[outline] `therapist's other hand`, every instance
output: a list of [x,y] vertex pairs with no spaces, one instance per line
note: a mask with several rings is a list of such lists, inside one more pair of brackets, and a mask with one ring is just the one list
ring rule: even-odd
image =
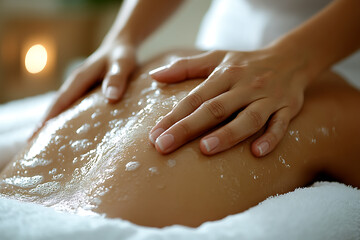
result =
[[86,93],[96,82],[103,80],[102,85],[102,91],[104,95],[109,103],[114,103],[120,100],[126,89],[127,81],[130,75],[136,67],[136,56],[135,49],[131,44],[116,43],[112,44],[104,44],[101,46],[90,56],[73,72],[70,75],[58,91],[56,96],[52,104],[49,108],[43,120],[30,138],[30,141],[48,120],[58,115]]
[[308,80],[305,73],[301,70],[305,62],[294,54],[290,56],[270,47],[262,50],[250,52],[226,51],[212,51],[193,56],[180,58],[168,65],[156,69],[150,72],[151,76],[157,81],[165,83],[173,83],[193,78],[206,78],[201,84],[194,89],[184,98],[160,121],[152,129],[149,136],[150,140],[155,146],[158,151],[164,154],[170,153],[189,141],[209,130],[230,117],[233,113],[238,112],[237,116],[230,122],[202,138],[200,142],[200,148],[203,154],[212,155],[226,150],[251,136],[268,124],[264,133],[251,144],[251,152],[258,157],[264,156],[273,150],[283,137],[290,121],[300,110],[303,104],[304,91]]

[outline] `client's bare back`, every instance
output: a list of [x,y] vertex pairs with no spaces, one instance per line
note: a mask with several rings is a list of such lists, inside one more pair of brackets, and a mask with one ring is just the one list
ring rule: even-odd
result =
[[[8,165],[1,175],[0,193],[9,197],[27,201],[32,201],[61,210],[84,214],[104,213],[109,217],[120,217],[142,225],[153,226],[164,226],[174,224],[196,226],[205,221],[219,219],[228,215],[243,211],[272,195],[287,192],[312,182],[318,172],[325,171],[345,182],[359,186],[360,180],[352,171],[351,165],[357,164],[354,149],[360,147],[359,141],[345,144],[345,140],[359,135],[359,130],[351,129],[360,119],[360,113],[351,113],[351,108],[360,102],[360,94],[340,81],[338,76],[329,73],[323,77],[328,83],[319,83],[309,89],[303,110],[291,124],[287,134],[275,151],[263,158],[254,158],[251,154],[249,148],[250,139],[225,152],[210,157],[200,154],[198,138],[173,153],[165,156],[158,154],[148,140],[148,133],[158,118],[172,109],[174,105],[202,80],[193,80],[173,85],[159,86],[146,74],[149,70],[171,60],[172,54],[144,66],[134,75],[124,98],[120,103],[113,105],[107,104],[99,89],[94,90],[68,110],[56,118],[50,121],[28,147]],[[347,160],[338,165],[342,153]]]

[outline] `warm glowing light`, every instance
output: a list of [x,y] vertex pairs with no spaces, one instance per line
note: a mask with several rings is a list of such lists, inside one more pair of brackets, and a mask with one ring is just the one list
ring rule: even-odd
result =
[[40,44],[36,44],[31,47],[27,52],[25,58],[25,66],[28,72],[35,74],[41,72],[45,67],[47,63],[47,52],[44,46]]

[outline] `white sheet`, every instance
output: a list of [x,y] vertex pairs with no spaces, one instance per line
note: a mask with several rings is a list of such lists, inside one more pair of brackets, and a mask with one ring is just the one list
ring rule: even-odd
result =
[[[329,239],[360,240],[360,191],[339,183],[317,183],[312,187],[302,188],[287,194],[271,198],[242,213],[234,215],[218,221],[205,223],[196,229],[179,226],[174,226],[161,229],[141,227],[119,219],[107,219],[99,216],[91,217],[85,217],[57,212],[52,209],[29,203],[0,198],[0,240],[13,239],[116,239],[132,240],[137,239],[222,239]],[[50,93],[45,95],[13,102],[0,106],[0,167],[6,163],[21,148],[46,109],[54,94]]]

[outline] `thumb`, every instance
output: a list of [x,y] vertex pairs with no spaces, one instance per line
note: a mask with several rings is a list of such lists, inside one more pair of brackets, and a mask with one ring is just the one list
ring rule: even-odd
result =
[[182,81],[187,79],[196,78],[204,78],[208,77],[211,73],[218,65],[221,62],[224,55],[221,51],[213,51],[209,52],[206,52],[198,55],[180,58],[172,63],[155,69],[149,72],[152,78],[153,78],[157,81],[167,83],[173,83]]

